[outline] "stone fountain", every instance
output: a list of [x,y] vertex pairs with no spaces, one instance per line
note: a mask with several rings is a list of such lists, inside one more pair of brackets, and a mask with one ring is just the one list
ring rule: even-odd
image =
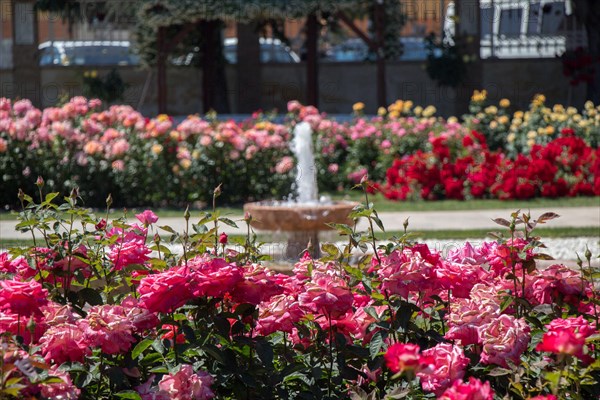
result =
[[290,195],[291,199],[286,201],[265,201],[244,204],[244,211],[252,215],[252,227],[258,230],[281,232],[287,233],[287,247],[285,253],[287,259],[298,259],[302,250],[307,248],[309,241],[312,245],[312,253],[316,258],[319,254],[319,232],[333,229],[327,223],[340,223],[349,224],[353,222],[347,217],[351,211],[358,203],[346,201],[334,201],[323,199],[319,199],[318,194],[312,139],[312,131],[309,124],[304,121],[296,125],[292,142],[292,150],[297,159],[295,195]]

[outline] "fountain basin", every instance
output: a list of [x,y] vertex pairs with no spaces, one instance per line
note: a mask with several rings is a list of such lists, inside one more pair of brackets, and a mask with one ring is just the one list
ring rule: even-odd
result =
[[351,211],[358,203],[347,201],[338,201],[322,204],[317,203],[313,204],[279,204],[275,202],[263,202],[248,203],[244,205],[244,211],[252,214],[252,227],[261,230],[292,232],[314,232],[318,231],[331,230],[332,228],[326,225],[327,223],[352,224],[352,220],[348,216]]
[[337,201],[337,202],[306,204],[267,202],[260,202],[248,203],[244,205],[244,211],[252,215],[251,226],[258,230],[285,232],[287,237],[287,245],[284,252],[286,260],[298,260],[305,250],[309,250],[312,256],[316,258],[320,256],[319,232],[334,229],[327,225],[328,223],[345,224],[350,224],[354,222],[347,216],[358,203],[347,201]]

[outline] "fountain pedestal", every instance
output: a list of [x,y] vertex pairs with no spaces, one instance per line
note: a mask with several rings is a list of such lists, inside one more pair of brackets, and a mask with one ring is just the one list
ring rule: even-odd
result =
[[309,241],[312,243],[313,257],[319,257],[319,244],[318,233],[322,231],[331,230],[327,223],[352,224],[352,220],[348,218],[349,213],[358,203],[354,202],[340,201],[323,204],[279,204],[272,202],[262,202],[248,203],[244,205],[244,211],[252,215],[251,226],[256,229],[278,232],[284,232],[288,234],[287,248],[284,255],[289,259],[297,260],[302,250],[307,248]]

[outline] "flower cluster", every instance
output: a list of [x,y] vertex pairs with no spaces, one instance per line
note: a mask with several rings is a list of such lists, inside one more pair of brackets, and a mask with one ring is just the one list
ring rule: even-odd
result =
[[[100,100],[75,97],[60,107],[50,107],[40,111],[28,100],[13,101],[0,97],[0,168],[3,172],[3,191],[0,198],[0,204],[15,204],[15,192],[20,188],[27,192],[36,192],[30,177],[42,175],[46,177],[46,187],[52,191],[69,192],[74,186],[93,205],[102,205],[108,194],[112,193],[115,199],[127,205],[149,205],[180,201],[209,200],[202,196],[224,180],[239,182],[231,187],[224,186],[223,197],[230,202],[288,194],[291,183],[291,172],[294,163],[288,145],[290,138],[289,128],[285,125],[272,123],[257,114],[254,119],[238,123],[227,121],[223,122],[191,116],[176,125],[170,117],[163,114],[149,120],[129,106],[115,105],[103,110]],[[151,186],[156,188],[150,192],[144,189]]]
[[[432,149],[427,152],[418,151],[414,154],[395,160],[387,171],[385,185],[375,185],[387,198],[404,200],[412,198],[433,199],[466,199],[475,198],[528,199],[536,197],[591,196],[600,196],[600,150],[588,145],[580,138],[566,130],[563,134],[545,145],[533,145],[528,155],[519,154],[514,161],[500,152],[490,151],[484,137],[475,130],[461,138],[439,136],[430,138]],[[459,139],[462,146],[455,145]]]
[[[139,223],[100,220],[77,206],[72,197],[60,208],[49,201],[36,205],[31,200],[19,217],[32,222],[19,228],[42,233],[45,246],[0,253],[0,353],[2,357],[0,396],[23,398],[133,398],[152,399],[269,398],[275,389],[281,399],[311,393],[310,398],[345,398],[371,392],[380,397],[410,388],[409,398],[490,399],[496,394],[518,393],[520,398],[551,396],[594,398],[600,394],[596,347],[598,300],[595,288],[587,278],[595,273],[589,264],[582,273],[558,263],[545,269],[536,268],[538,239],[512,231],[512,239],[473,246],[468,243],[444,255],[424,245],[404,240],[376,248],[377,254],[364,254],[357,265],[349,261],[352,252],[324,247],[331,255],[319,260],[306,253],[286,275],[261,265],[259,251],[249,241],[239,252],[219,241],[220,233],[197,224],[195,235],[180,234],[168,227],[160,227],[172,236],[169,240],[148,234],[156,229],[157,216],[148,209],[136,216]],[[69,221],[75,215],[82,228],[72,227],[61,235],[44,233],[44,223]],[[218,213],[199,217],[207,224],[219,221]],[[173,253],[166,244],[183,246],[183,254]],[[515,224],[527,216],[513,216]]]

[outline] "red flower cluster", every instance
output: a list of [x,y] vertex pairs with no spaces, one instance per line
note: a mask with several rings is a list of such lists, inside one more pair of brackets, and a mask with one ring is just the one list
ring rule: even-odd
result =
[[572,130],[564,129],[563,135],[544,146],[534,144],[529,155],[519,154],[515,160],[508,159],[503,153],[488,150],[483,136],[474,131],[463,138],[458,150],[455,141],[440,136],[430,141],[433,150],[426,152],[419,151],[401,159],[396,159],[386,173],[386,183],[376,186],[387,198],[402,200],[409,198],[419,198],[431,200],[443,198],[450,199],[478,198],[519,199],[528,199],[536,197],[587,196],[600,195],[600,149],[595,149],[588,145],[580,138],[569,134]]

